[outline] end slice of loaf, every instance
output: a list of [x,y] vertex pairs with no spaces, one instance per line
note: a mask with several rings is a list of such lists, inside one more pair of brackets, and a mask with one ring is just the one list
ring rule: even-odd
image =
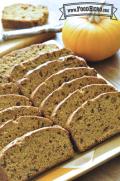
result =
[[98,96],[97,97],[86,102],[73,113],[67,123],[67,126],[77,147],[80,151],[84,151],[97,144],[118,133],[120,133],[120,92],[112,92],[110,93],[105,93]]
[[1,83],[0,86],[0,95],[9,94],[19,94],[20,92],[20,91],[17,85],[16,84],[11,82],[12,83]]
[[6,95],[0,95],[0,111],[7,108],[14,106],[31,106],[31,102],[30,101],[27,97],[21,95],[13,94],[8,94]]
[[[72,52],[64,48],[60,49],[54,47],[52,49],[52,47],[50,48],[49,49],[48,51],[48,47],[46,53],[42,48],[42,53],[41,53],[37,56],[30,59],[32,60],[28,61],[26,58],[26,61],[24,60],[25,61],[17,65],[15,65],[11,71],[9,78],[12,81],[17,81],[25,76],[27,73],[28,72],[36,68],[36,67],[41,65],[42,64],[48,62],[46,61],[51,61],[56,59],[62,56],[66,56],[67,55],[72,54]],[[49,46],[50,47],[50,44]]]
[[57,60],[49,61],[39,66],[35,69],[32,70],[26,74],[25,78],[22,79],[18,81],[19,83],[20,89],[23,95],[30,97],[31,94],[34,90],[40,84],[53,74],[56,73],[61,70],[65,68],[80,67],[87,67],[87,65],[85,61],[83,59],[73,55],[69,55]]
[[8,121],[0,127],[0,150],[1,150],[8,144],[18,137],[22,136],[23,135],[30,131],[44,127],[51,126],[52,124],[52,123],[49,119],[41,117],[35,116],[22,116],[20,117],[15,120],[10,120]]
[[59,88],[55,90],[46,97],[42,102],[40,106],[41,114],[46,117],[50,117],[53,111],[57,105],[71,93],[78,89],[80,89],[85,86],[87,85],[94,84],[106,84],[105,80],[104,79],[93,76],[82,76],[84,77],[74,79],[68,82],[63,83]]
[[47,96],[53,91],[59,87],[65,82],[67,82],[73,79],[81,77],[85,75],[92,76],[97,76],[97,74],[95,70],[96,69],[84,67],[78,67],[76,68],[67,68],[60,71],[52,75],[47,79],[46,80],[46,81],[41,84],[35,89],[31,96],[31,98],[35,106],[40,106],[41,103],[45,98]]
[[[0,59],[0,83],[4,83],[9,82],[9,78],[8,78],[11,73],[11,72],[16,64],[19,64],[25,61],[29,62],[30,60],[36,58],[34,57],[38,57],[38,55],[45,53],[53,51],[51,50],[56,50],[59,48],[54,44],[36,44],[32,45],[28,47],[13,51],[10,53],[6,55],[1,58]],[[19,73],[18,71],[16,74],[16,78],[19,74]]]
[[[53,126],[55,127],[51,127],[41,128],[37,130],[30,132],[15,140],[8,145],[1,151],[0,156],[0,165],[3,169],[7,175],[9,180],[12,181],[28,180],[32,177],[66,160],[74,156],[74,152],[70,141],[68,132],[62,128],[58,126]],[[14,173],[15,170],[15,175]]]
[[4,28],[18,29],[23,28],[31,27],[41,25],[46,24],[48,20],[48,11],[47,7],[43,6],[36,6],[29,4],[24,4],[18,3],[20,4],[15,4],[5,7],[2,13],[2,23]]
[[14,120],[21,116],[28,115],[38,116],[39,114],[39,109],[35,107],[31,106],[14,106],[9,108],[8,108],[1,111],[0,112],[0,125],[1,125],[7,121],[12,119],[13,120]]
[[52,113],[51,118],[55,124],[62,125],[60,126],[66,127],[67,120],[71,114],[72,113],[86,101],[90,99],[94,98],[99,95],[106,92],[112,92],[116,91],[115,88],[109,85],[105,84],[91,84],[93,85],[88,85],[79,90],[77,90],[69,95],[62,101],[56,106]]

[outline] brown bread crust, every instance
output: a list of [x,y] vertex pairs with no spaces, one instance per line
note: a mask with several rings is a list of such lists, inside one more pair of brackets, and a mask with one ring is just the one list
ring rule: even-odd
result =
[[[52,127],[47,127],[38,129],[34,131],[29,132],[21,137],[18,138],[12,142],[3,149],[0,154],[0,164],[3,169],[4,169],[10,180],[10,181],[14,181],[27,180],[41,172],[45,171],[45,170],[54,166],[74,156],[74,152],[70,140],[68,132],[62,128],[58,126],[54,126]],[[13,172],[13,166],[16,171],[16,174],[12,174]],[[15,165],[13,162],[13,156],[14,157]],[[21,160],[25,160],[22,163]]]
[[[0,59],[0,83],[6,83],[12,81],[9,78],[9,76],[16,65],[21,63],[25,61],[29,62],[30,60],[35,58],[39,56],[39,55],[45,53],[53,51],[51,50],[56,50],[59,48],[54,44],[35,44],[33,45],[32,45],[28,47],[13,51],[10,53],[6,55],[1,58]],[[16,75],[17,77],[19,74],[19,72],[17,72]]]
[[8,108],[1,111],[0,112],[0,125],[1,125],[7,121],[12,119],[13,120],[14,120],[19,117],[22,116],[27,115],[25,116],[30,115],[38,116],[39,114],[39,109],[37,107],[29,106],[14,106],[9,108]]
[[31,106],[32,103],[31,102],[27,97],[21,95],[13,94],[7,94],[5,95],[0,95],[0,111],[7,108],[14,106]]
[[45,98],[47,96],[53,91],[57,88],[61,86],[64,82],[67,82],[76,78],[81,77],[85,75],[92,76],[97,76],[97,74],[95,70],[96,69],[83,67],[78,68],[78,67],[76,68],[67,68],[63,70],[58,72],[58,73],[51,75],[48,79],[35,89],[31,96],[32,101],[35,106],[40,106],[41,103]]
[[49,119],[37,116],[20,116],[20,117],[14,120],[9,120],[2,125],[0,127],[0,150],[2,150],[5,146],[18,137],[22,136],[23,135],[30,131],[44,127],[52,126],[53,123]]
[[112,92],[116,91],[114,87],[110,85],[104,84],[92,84],[84,87],[79,90],[77,90],[70,94],[62,101],[56,106],[52,113],[51,118],[55,124],[62,125],[60,126],[66,127],[67,120],[68,120],[70,115],[79,107],[86,101],[89,101],[87,100],[92,99],[101,94],[107,92]]
[[[15,4],[5,7],[2,13],[2,23],[4,28],[18,29],[31,27],[41,25],[46,24],[48,20],[48,11],[47,7],[43,6],[34,6],[30,4]],[[38,15],[38,16],[36,19],[35,16]],[[13,15],[14,12],[14,17]],[[30,13],[30,18],[29,16]]]
[[10,83],[6,83],[0,84],[0,95],[11,94],[19,94],[20,93],[20,89],[19,89],[18,85],[12,82]]
[[48,117],[50,117],[53,111],[57,105],[71,93],[78,89],[80,89],[85,86],[87,85],[94,84],[106,84],[106,81],[104,79],[93,76],[82,76],[84,77],[74,79],[68,82],[63,83],[60,87],[48,95],[42,102],[40,106],[40,110],[41,110],[43,116]]
[[77,147],[79,151],[84,151],[105,140],[114,135],[118,133],[120,133],[120,92],[108,92],[110,93],[105,93],[98,96],[97,97],[86,102],[80,107],[75,111],[72,114],[69,119],[67,123],[67,127],[72,136],[72,138]]
[[19,82],[19,86],[22,94],[28,97],[30,97],[31,93],[34,91],[37,86],[43,82],[49,77],[55,73],[56,73],[61,70],[65,68],[80,67],[87,67],[87,65],[85,61],[83,59],[73,55],[69,55],[61,58],[57,60],[49,61],[37,67],[37,68],[30,71],[26,74],[24,78],[18,81]]
[[32,58],[32,55],[30,60],[29,61],[26,57],[26,62],[25,59],[22,63],[18,63],[20,64],[14,66],[11,72],[9,77],[10,81],[17,81],[25,76],[27,73],[28,72],[34,69],[38,66],[40,66],[40,65],[49,61],[51,61],[64,56],[72,54],[72,52],[64,48],[59,49],[55,46],[54,48],[54,46],[50,44],[51,45],[44,45],[44,49],[43,47],[39,52],[39,56],[38,54],[37,56]]

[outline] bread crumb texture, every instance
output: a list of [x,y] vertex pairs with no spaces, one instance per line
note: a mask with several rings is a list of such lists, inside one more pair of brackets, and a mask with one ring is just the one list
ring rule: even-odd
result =
[[53,126],[55,127],[51,127],[41,128],[37,130],[28,133],[19,138],[12,142],[3,149],[0,154],[0,164],[7,174],[10,181],[20,181],[27,180],[39,173],[49,168],[70,158],[73,157],[74,153],[68,134],[68,132],[62,128],[57,126]]
[[110,93],[105,93],[98,96],[97,97],[86,102],[80,107],[75,111],[73,113],[69,119],[67,123],[68,128],[71,134],[75,144],[76,144],[79,150],[80,151],[84,151],[93,146],[116,134],[120,132],[120,92],[112,92]]
[[2,13],[2,23],[4,28],[10,28],[15,29],[20,28],[24,28],[36,26],[46,24],[48,20],[48,8],[44,6],[38,5],[40,6],[36,6],[29,4],[15,4],[5,7]]

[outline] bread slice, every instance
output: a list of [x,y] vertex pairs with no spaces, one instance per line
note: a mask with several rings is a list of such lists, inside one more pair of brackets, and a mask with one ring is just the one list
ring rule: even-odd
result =
[[[21,50],[16,50],[6,55],[1,58],[0,59],[0,83],[5,83],[9,82],[8,76],[9,76],[12,70],[15,65],[23,62],[27,60],[29,63],[29,60],[33,59],[39,55],[45,53],[53,51],[51,50],[56,50],[59,48],[54,44],[35,44],[33,45],[25,48],[19,49]],[[16,77],[18,73],[19,75],[19,72],[17,72]]]
[[106,84],[105,80],[104,79],[92,76],[82,76],[84,77],[74,79],[68,82],[63,83],[59,88],[55,90],[46,97],[42,102],[40,106],[41,114],[46,117],[50,117],[55,107],[64,99],[71,93],[75,91],[76,89],[80,89],[85,86],[87,85],[94,84]]
[[87,67],[87,65],[85,61],[83,59],[73,55],[69,55],[69,56],[62,57],[62,58],[57,60],[49,61],[37,67],[37,68],[30,71],[26,74],[25,78],[19,80],[19,84],[20,88],[22,94],[28,97],[30,97],[31,94],[38,85],[42,83],[46,79],[53,74],[65,68],[78,67]]
[[88,85],[79,90],[77,90],[69,95],[55,107],[51,116],[52,119],[54,123],[55,124],[62,125],[60,126],[66,127],[67,119],[68,121],[69,117],[71,114],[72,113],[86,101],[90,99],[94,98],[102,93],[108,92],[112,92],[116,91],[115,88],[110,85],[104,84],[91,84],[93,85]]
[[9,94],[19,94],[20,92],[20,91],[17,85],[16,84],[11,82],[12,83],[6,83],[0,84],[0,95]]
[[52,123],[49,119],[41,117],[35,116],[22,116],[20,117],[15,120],[10,120],[8,121],[0,127],[0,150],[2,150],[5,146],[18,137],[19,137],[30,131],[44,127],[49,126],[53,125],[52,124]]
[[32,94],[31,97],[32,100],[34,105],[36,106],[40,106],[41,103],[45,98],[47,96],[53,91],[59,87],[65,82],[67,82],[73,79],[84,76],[85,75],[97,76],[97,74],[95,70],[96,69],[83,67],[78,68],[79,67],[75,68],[67,68],[60,71],[55,74],[51,75],[48,79],[37,87]]
[[18,3],[20,4],[13,4],[6,7],[4,9],[2,13],[2,23],[4,28],[8,28],[15,29],[26,28],[41,25],[46,24],[48,20],[48,8],[44,6],[36,6],[29,4],[24,4]]
[[12,81],[16,81],[24,77],[27,72],[36,68],[36,67],[41,65],[42,64],[48,62],[46,61],[51,61],[63,56],[65,56],[71,54],[72,54],[72,52],[64,48],[60,49],[56,49],[58,48],[54,49],[52,48],[47,52],[48,53],[44,52],[40,54],[36,57],[31,58],[31,59],[29,62],[26,58],[26,61],[22,62],[22,63],[15,66],[13,68],[10,74],[9,79]]
[[[58,126],[54,126],[52,127],[48,127],[42,128],[29,132],[21,137],[17,138],[3,149],[0,154],[0,165],[8,176],[8,180],[13,181],[28,180],[32,177],[66,160],[74,156],[74,152],[70,141],[68,132],[62,128]],[[14,173],[15,170],[15,175]]]
[[31,104],[30,100],[26,97],[21,95],[13,94],[9,94],[5,95],[0,95],[0,111],[7,108],[14,106],[23,106],[21,105],[26,106],[31,106]]
[[39,109],[35,107],[31,106],[14,106],[9,108],[8,108],[1,111],[0,112],[0,125],[1,125],[7,121],[12,119],[13,120],[14,120],[21,116],[29,115],[38,116],[39,114]]
[[98,96],[97,97],[86,102],[73,113],[69,119],[67,123],[67,126],[77,147],[79,151],[84,151],[97,144],[118,133],[120,133],[120,92],[108,92],[110,93],[105,93]]

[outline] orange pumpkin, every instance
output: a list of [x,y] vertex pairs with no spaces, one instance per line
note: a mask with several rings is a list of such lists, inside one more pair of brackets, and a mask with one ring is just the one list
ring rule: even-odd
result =
[[94,17],[90,16],[92,17],[85,17],[83,18],[79,17],[75,17],[67,19],[64,25],[62,32],[62,36],[65,47],[71,50],[80,56],[84,57],[85,58],[89,61],[98,61],[103,60],[113,55],[120,47],[120,21],[114,20],[104,17]]

